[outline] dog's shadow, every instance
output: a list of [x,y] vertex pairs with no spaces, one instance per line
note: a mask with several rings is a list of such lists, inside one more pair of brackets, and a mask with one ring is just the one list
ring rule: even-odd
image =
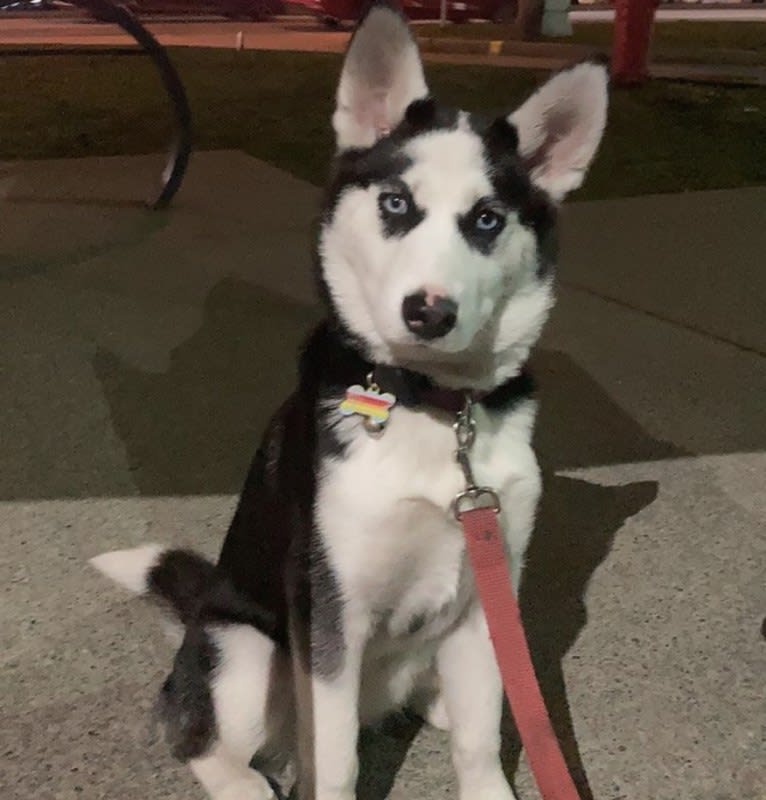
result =
[[[609,553],[616,535],[626,520],[653,502],[657,495],[658,485],[653,480],[616,486],[603,486],[583,480],[547,474],[544,481],[544,492],[537,526],[529,550],[521,596],[522,613],[536,671],[547,706],[569,767],[583,800],[594,800],[580,756],[571,717],[562,667],[563,659],[587,623],[587,610],[584,597],[591,576]],[[504,766],[509,777],[515,775],[521,748],[510,714],[506,713],[504,719]]]
[[[114,424],[123,439],[133,478],[142,494],[201,494],[238,492],[259,431],[293,380],[296,346],[316,318],[316,311],[271,296],[243,281],[228,278],[210,292],[201,329],[174,351],[168,371],[158,376],[135,369],[108,352],[99,352],[94,364],[111,409]],[[538,522],[529,552],[521,600],[528,636],[546,700],[583,799],[592,798],[578,753],[563,680],[562,660],[587,622],[584,594],[592,574],[608,554],[622,523],[654,501],[658,488],[654,481],[608,487],[556,473],[577,467],[662,459],[680,454],[672,445],[655,440],[611,399],[602,387],[565,353],[541,350],[534,358],[534,371],[541,385],[541,408],[536,445],[544,469],[545,485]],[[383,800],[389,793],[417,730],[419,723],[399,717],[377,732],[363,735],[359,800]],[[519,755],[518,739],[509,719],[505,726],[504,762],[510,776],[515,773]]]

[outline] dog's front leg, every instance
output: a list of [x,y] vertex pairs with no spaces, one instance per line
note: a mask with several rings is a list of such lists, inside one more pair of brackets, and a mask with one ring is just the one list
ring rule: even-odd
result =
[[483,613],[477,604],[463,623],[442,644],[437,655],[437,664],[445,706],[450,723],[452,756],[459,784],[459,800],[516,800],[502,771],[500,758],[501,724],[503,693],[501,680]]
[[299,800],[354,800],[358,771],[357,745],[359,730],[359,717],[358,706],[363,643],[350,641],[347,635],[344,642],[342,658],[334,659],[335,663],[331,664],[316,656],[306,660],[297,671],[296,680],[299,733],[299,755],[300,765]]

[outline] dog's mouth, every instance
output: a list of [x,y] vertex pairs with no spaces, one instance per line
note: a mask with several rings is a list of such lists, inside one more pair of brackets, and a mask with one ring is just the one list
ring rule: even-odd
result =
[[413,342],[409,345],[398,344],[390,347],[391,366],[397,367],[426,375],[437,383],[450,387],[462,388],[482,379],[487,360],[487,354],[477,353],[474,349],[451,352],[439,349],[426,342]]
[[401,339],[388,343],[388,347],[391,354],[398,362],[412,362],[420,364],[431,364],[435,365],[461,363],[469,359],[469,352],[465,348],[455,349],[449,347],[449,343],[442,340],[426,341],[413,336],[411,338]]
[[437,366],[450,365],[461,368],[475,360],[484,361],[486,356],[490,356],[492,347],[492,322],[489,318],[474,331],[468,330],[459,324],[448,331],[445,335],[428,338],[422,336],[417,325],[411,324],[409,329],[387,339],[386,344],[392,356],[403,362],[410,361],[423,365],[430,364]]
[[492,385],[496,377],[497,357],[494,346],[496,320],[492,315],[465,342],[465,331],[453,331],[448,336],[428,341],[411,334],[386,343],[391,365],[426,375],[438,384],[451,388],[485,388]]

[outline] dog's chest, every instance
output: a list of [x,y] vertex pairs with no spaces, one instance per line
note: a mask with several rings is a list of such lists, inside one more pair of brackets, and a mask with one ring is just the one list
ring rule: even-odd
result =
[[[353,604],[360,604],[391,636],[438,635],[462,612],[470,597],[470,582],[465,560],[462,534],[450,508],[455,495],[465,487],[464,477],[454,458],[456,443],[450,416],[436,415],[399,408],[394,410],[387,428],[378,438],[367,434],[358,418],[339,420],[334,433],[342,445],[342,453],[322,462],[317,499],[317,520],[330,561],[339,578],[345,597]],[[505,425],[482,414],[472,459],[477,480],[502,489],[514,471],[513,447],[510,438],[501,434]]]

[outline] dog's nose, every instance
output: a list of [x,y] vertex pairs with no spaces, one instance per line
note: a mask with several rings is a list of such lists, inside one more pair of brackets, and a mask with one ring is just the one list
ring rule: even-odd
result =
[[444,336],[452,330],[456,324],[458,307],[456,302],[447,297],[422,291],[405,297],[402,306],[402,314],[407,328],[418,337],[427,340],[431,340]]

